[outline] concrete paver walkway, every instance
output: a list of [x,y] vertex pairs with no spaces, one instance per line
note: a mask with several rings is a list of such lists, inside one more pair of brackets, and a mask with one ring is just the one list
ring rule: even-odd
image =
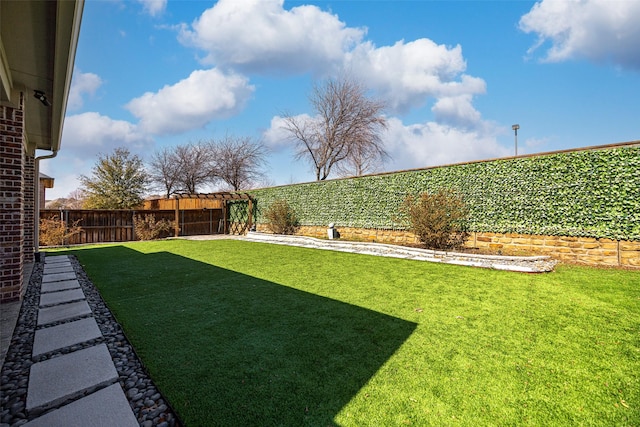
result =
[[107,346],[100,344],[62,354],[59,350],[101,337],[101,333],[67,256],[50,256],[45,259],[37,323],[38,327],[35,333],[32,357],[44,355],[56,351],[51,357],[31,365],[27,390],[26,409],[31,414],[44,414],[23,425],[32,427],[45,426],[139,426],[138,422],[118,381],[118,374]]
[[98,338],[102,335],[98,326],[94,318],[90,317],[77,320],[44,329],[36,330],[33,345],[33,356],[36,356]]
[[54,282],[43,283],[41,287],[41,292],[45,293],[58,291],[70,289],[80,288],[80,282],[76,279],[71,280],[66,280],[62,281]]
[[76,289],[62,290],[57,292],[43,293],[40,298],[40,302],[39,306],[42,308],[48,306],[56,305],[78,301],[86,299],[82,290],[83,289]]
[[84,316],[91,314],[91,309],[85,300],[53,306],[46,307],[38,309],[38,318],[37,325],[39,326]]
[[54,426],[77,427],[84,427],[89,426],[96,427],[135,426],[139,425],[119,385],[114,384],[89,395],[85,397],[44,415],[24,425],[30,427],[50,427]]

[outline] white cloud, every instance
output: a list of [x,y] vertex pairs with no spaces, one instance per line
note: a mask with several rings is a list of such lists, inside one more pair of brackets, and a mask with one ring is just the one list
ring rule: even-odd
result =
[[451,125],[462,128],[473,128],[481,124],[481,114],[472,106],[472,96],[469,94],[439,98],[432,109],[437,122]]
[[[89,159],[83,160],[73,156],[67,152],[61,151],[57,157],[52,159],[47,159],[40,162],[40,171],[54,179],[54,187],[51,189],[46,189],[45,195],[47,200],[51,200],[59,198],[66,198],[72,192],[81,186],[79,179],[80,174],[89,175],[95,161]],[[73,173],[80,170],[81,172]]]
[[143,6],[144,11],[150,15],[155,16],[159,15],[165,11],[167,3],[167,0],[138,0]]
[[153,140],[146,134],[140,131],[137,126],[129,122],[121,120],[115,120],[95,112],[89,112],[65,117],[61,149],[70,151],[82,158],[93,157],[100,153],[107,153],[118,147],[126,147],[133,153],[142,153],[153,144]]
[[633,0],[599,0],[565,1],[542,0],[534,5],[532,9],[520,19],[519,28],[525,33],[538,33],[538,42],[528,51],[531,53],[548,42],[552,45],[547,49],[544,61],[554,62],[583,57],[595,62],[611,62],[624,67],[640,70],[640,50],[639,46],[640,36],[640,2]]
[[221,0],[205,12],[189,26],[183,23],[179,37],[183,43],[202,49],[205,53],[204,61],[225,68],[229,67],[248,72],[266,73],[278,71],[286,75],[307,72],[319,75],[346,73],[361,81],[385,100],[393,113],[404,113],[412,108],[421,107],[431,98],[463,97],[470,104],[474,95],[486,93],[486,85],[483,79],[464,74],[467,66],[460,46],[449,47],[424,38],[408,42],[399,41],[390,46],[376,47],[372,42],[364,40],[366,29],[349,27],[335,15],[321,10],[315,6],[298,6],[285,11],[282,0],[253,0],[247,1]]
[[102,85],[103,81],[97,74],[91,73],[84,73],[77,70],[74,72],[69,94],[67,108],[70,110],[75,110],[80,109],[83,105],[83,94],[94,95],[97,89]]
[[41,161],[41,171],[55,179],[54,188],[46,190],[47,199],[65,197],[80,186],[79,175],[91,175],[92,169],[96,162],[99,154],[108,154],[118,147],[126,147],[132,154],[136,154],[144,159],[155,143],[148,135],[141,132],[136,125],[122,120],[115,120],[94,111],[65,117],[61,149],[56,158]]
[[508,149],[498,144],[496,137],[500,130],[486,125],[484,129],[470,130],[466,131],[452,126],[435,122],[429,122],[421,124],[404,125],[400,119],[392,117],[389,121],[389,127],[384,137],[385,145],[391,157],[390,161],[385,164],[386,170],[400,170],[449,164],[461,162],[502,157],[512,154]]
[[283,6],[284,0],[220,0],[211,8],[207,10],[189,26],[183,24],[180,34],[180,40],[185,44],[200,48],[207,53],[204,59],[204,63],[220,65],[224,64],[248,71],[284,71],[288,73],[295,73],[320,69],[342,61],[343,53],[361,40],[367,30],[356,28],[349,28],[334,15],[321,11],[317,6],[305,5],[285,10]]
[[190,76],[171,86],[165,86],[156,93],[148,92],[141,96],[130,101],[125,107],[140,120],[139,126],[142,130],[157,135],[178,133],[205,126],[210,121],[231,116],[241,110],[254,91],[254,87],[249,84],[247,78],[235,73],[225,74],[218,69],[214,68],[207,70],[197,70],[192,72]]
[[452,48],[437,44],[428,39],[420,39],[407,43],[400,41],[391,46],[376,47],[371,43],[363,43],[345,55],[345,68],[356,74],[388,101],[390,108],[394,111],[401,112],[422,105],[428,97],[467,95],[484,93],[486,88],[483,79],[461,74],[466,68],[466,63],[462,55],[462,50],[459,45]]
[[[286,123],[284,118],[279,116],[274,116],[271,121],[270,126],[263,134],[264,143],[273,150],[277,150],[291,145],[291,135],[285,128]],[[301,120],[311,120],[310,116],[306,114],[296,115],[296,119]]]
[[[335,15],[313,6],[301,6],[285,9],[283,0],[220,0],[191,24],[180,26],[180,39],[184,44],[196,47],[204,52],[203,62],[213,64],[222,69],[236,69],[248,73],[270,73],[277,71],[284,75],[308,72],[317,75],[344,73],[360,81],[386,102],[392,114],[402,114],[414,108],[423,107],[431,98],[434,121],[406,126],[399,118],[391,117],[384,139],[394,160],[385,165],[388,170],[411,168],[504,156],[512,153],[497,143],[497,135],[503,131],[490,122],[485,121],[473,105],[474,96],[486,93],[485,80],[466,74],[467,66],[460,45],[446,46],[425,38],[409,41],[402,40],[387,46],[376,46],[365,38],[367,29],[349,27]],[[292,146],[289,136],[283,129],[283,117],[272,117],[269,129],[263,133],[264,140],[272,149],[285,151]],[[299,118],[314,120],[309,114],[299,114]],[[165,117],[161,123],[170,123]]]

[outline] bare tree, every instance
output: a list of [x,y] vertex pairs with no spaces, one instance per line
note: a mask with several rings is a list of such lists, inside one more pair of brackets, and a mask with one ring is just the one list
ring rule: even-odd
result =
[[267,149],[261,141],[255,141],[249,137],[240,137],[228,135],[218,142],[212,142],[213,162],[213,171],[211,173],[228,185],[232,190],[249,189],[260,180],[264,178],[263,168],[266,164],[265,158],[267,153]]
[[390,158],[389,154],[385,151],[381,144],[376,143],[374,144],[356,146],[344,161],[336,165],[336,170],[340,176],[361,176],[365,174],[378,171],[382,168],[384,161]]
[[175,149],[175,154],[178,166],[177,177],[175,188],[176,191],[185,192],[192,194],[196,193],[198,189],[210,182],[212,178],[213,160],[213,153],[208,143],[201,142],[177,146]]
[[82,209],[83,207],[86,196],[85,192],[79,188],[68,194],[66,198],[58,198],[53,200],[47,201],[43,208],[48,209]]
[[149,169],[150,181],[154,188],[162,190],[168,199],[178,184],[180,168],[180,162],[176,152],[178,147],[169,148],[166,147],[153,153],[149,165]]
[[310,118],[284,114],[285,128],[296,143],[296,158],[309,160],[314,167],[317,180],[323,180],[328,177],[333,167],[341,162],[349,160],[355,165],[355,173],[361,173],[369,162],[364,159],[387,156],[379,134],[388,126],[383,114],[385,106],[382,101],[369,98],[363,85],[347,77],[330,79],[319,85],[315,85],[309,99],[317,117]]
[[81,188],[77,188],[77,189],[69,193],[67,197],[67,205],[69,209],[82,209],[84,201],[87,196],[85,192]]

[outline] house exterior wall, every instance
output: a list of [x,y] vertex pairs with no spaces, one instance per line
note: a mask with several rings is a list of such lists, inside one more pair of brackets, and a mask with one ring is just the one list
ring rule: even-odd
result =
[[0,105],[0,252],[0,302],[6,302],[20,299],[22,295],[24,252],[25,241],[24,236],[25,217],[24,212],[25,198],[24,194],[25,184],[25,170],[26,154],[24,148],[24,110]]
[[46,202],[46,193],[45,195],[46,188],[42,185],[42,181],[41,180],[39,187],[39,200],[40,206],[43,210],[45,208]]

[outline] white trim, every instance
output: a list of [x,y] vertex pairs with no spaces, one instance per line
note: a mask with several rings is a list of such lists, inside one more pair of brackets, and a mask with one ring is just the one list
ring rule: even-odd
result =
[[2,42],[2,38],[0,36],[0,78],[2,85],[2,93],[0,93],[0,100],[11,100],[11,95],[13,84],[12,77],[5,51],[4,46]]

